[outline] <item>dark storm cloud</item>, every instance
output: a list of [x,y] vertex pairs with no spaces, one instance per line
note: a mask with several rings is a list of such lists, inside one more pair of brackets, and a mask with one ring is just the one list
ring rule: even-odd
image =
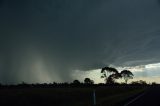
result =
[[1,67],[0,72],[0,78],[2,82],[11,82],[26,81],[31,82],[42,81],[46,77],[51,77],[54,81],[56,75],[63,81],[71,80],[70,74],[74,70],[88,70],[97,69],[107,65],[126,66],[143,65],[151,63],[159,62],[160,57],[159,53],[160,27],[160,5],[158,0],[109,0],[105,1],[97,0],[34,0],[0,0],[0,49],[1,53],[0,58]]

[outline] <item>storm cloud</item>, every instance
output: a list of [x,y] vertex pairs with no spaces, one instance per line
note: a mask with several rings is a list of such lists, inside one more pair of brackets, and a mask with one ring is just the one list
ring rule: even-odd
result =
[[160,12],[160,0],[82,0],[10,0],[0,0],[0,81],[3,83],[14,83],[22,81],[28,82],[65,81],[71,81],[72,79],[71,74],[76,70],[84,71],[98,69],[108,65],[112,65],[124,67],[127,66],[133,66],[151,64],[160,62]]

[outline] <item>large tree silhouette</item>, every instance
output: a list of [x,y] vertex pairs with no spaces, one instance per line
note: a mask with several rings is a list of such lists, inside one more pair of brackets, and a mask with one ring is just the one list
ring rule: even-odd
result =
[[116,81],[114,80],[120,78],[121,75],[118,73],[117,69],[110,67],[104,67],[104,69],[103,67],[101,71],[102,75],[101,78],[105,78],[106,83],[109,84],[113,83]]
[[122,77],[125,81],[126,85],[129,79],[133,79],[133,75],[134,76],[132,72],[128,70],[122,70],[124,71],[120,71],[122,72],[120,73]]

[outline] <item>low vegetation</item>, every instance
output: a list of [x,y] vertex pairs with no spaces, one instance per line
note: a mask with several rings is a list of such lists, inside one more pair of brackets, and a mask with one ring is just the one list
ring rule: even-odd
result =
[[[151,86],[156,86],[157,84],[156,83],[148,84],[144,81],[143,80],[137,81],[132,82],[128,84],[128,80],[133,78],[133,76],[134,76],[132,72],[128,70],[124,70],[120,72],[117,71],[117,69],[110,67],[105,67],[101,69],[102,77],[103,78],[105,79],[105,83],[94,84],[93,80],[89,78],[85,78],[83,83],[76,79],[71,83],[64,82],[66,83],[57,83],[55,82],[47,84],[48,83],[38,84],[28,84],[24,82],[20,84],[14,85],[4,85],[0,84],[0,100],[1,98],[0,104],[3,106],[9,105],[20,106],[72,106],[89,106],[93,105],[93,95],[95,91],[96,102],[97,106],[121,106],[119,105],[124,103],[122,102],[124,101],[131,97],[144,91]],[[116,80],[120,78],[124,79],[124,83],[117,83]]]
[[1,89],[0,92],[0,100],[1,98],[0,104],[3,106],[15,104],[17,106],[61,106],[89,106],[93,105],[93,90],[97,91],[96,92],[96,99],[97,105],[105,106],[106,105],[110,104],[115,105],[115,103],[119,103],[121,99],[118,98],[124,98],[121,100],[123,100],[129,97],[133,94],[138,93],[144,88],[142,87],[129,87],[120,86],[110,86],[106,87],[104,86],[100,87],[64,87],[56,88],[58,87],[50,88],[30,88],[21,88],[5,89]]

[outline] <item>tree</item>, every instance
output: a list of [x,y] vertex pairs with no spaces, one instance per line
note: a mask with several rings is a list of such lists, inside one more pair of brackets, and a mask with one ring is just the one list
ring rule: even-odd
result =
[[117,79],[121,77],[122,76],[118,73],[117,69],[110,67],[104,67],[104,69],[103,67],[101,71],[102,75],[101,78],[105,78],[106,83],[111,84],[109,83],[114,83],[115,81],[115,79]]
[[122,72],[120,73],[122,77],[123,78],[124,78],[126,85],[129,79],[133,79],[133,75],[134,76],[132,72],[128,70],[122,70],[124,71],[120,71]]
[[142,80],[138,80],[140,81],[132,81],[131,84],[134,85],[147,85],[147,82]]
[[80,84],[80,81],[79,80],[75,80],[74,79],[73,84],[78,85]]
[[85,78],[84,81],[85,84],[94,84],[94,81],[89,78]]
[[109,75],[109,76],[106,83],[109,84],[114,84],[116,79],[122,78],[120,77],[122,76],[118,73],[113,74]]
[[101,73],[104,74],[100,77],[103,78],[108,78],[109,76],[109,75],[118,73],[118,72],[115,68],[109,67],[104,67],[103,69],[102,67]]
[[142,85],[147,85],[147,82],[142,80],[139,80],[139,83]]
[[157,83],[156,82],[152,82],[151,85],[157,85]]

